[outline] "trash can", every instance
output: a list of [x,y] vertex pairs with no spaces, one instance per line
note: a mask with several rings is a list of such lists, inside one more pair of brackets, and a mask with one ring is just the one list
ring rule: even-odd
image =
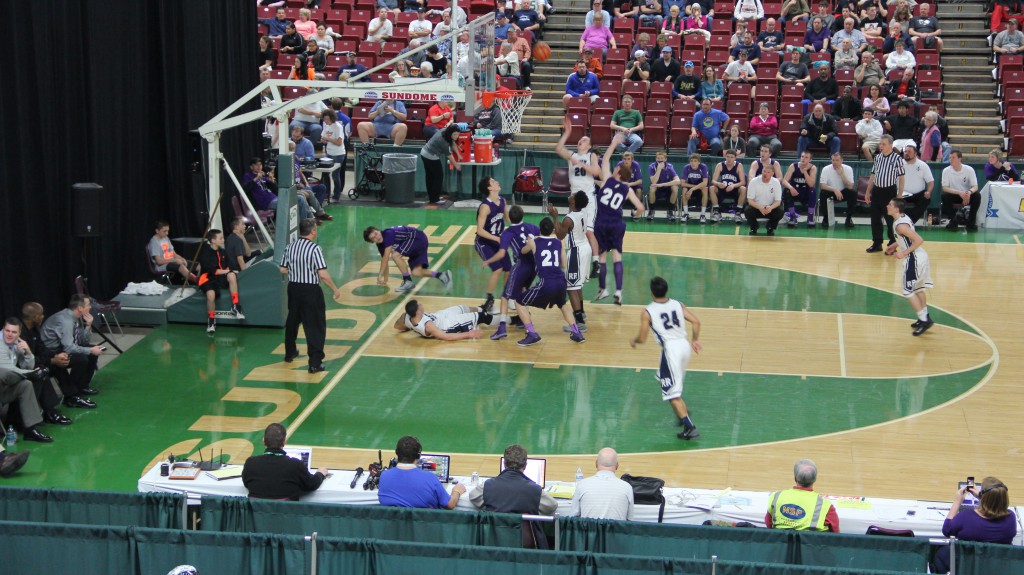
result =
[[418,156],[414,154],[392,153],[382,155],[383,164],[382,170],[385,175],[385,199],[387,203],[396,204],[408,204],[414,202],[414,186],[415,176],[418,160]]

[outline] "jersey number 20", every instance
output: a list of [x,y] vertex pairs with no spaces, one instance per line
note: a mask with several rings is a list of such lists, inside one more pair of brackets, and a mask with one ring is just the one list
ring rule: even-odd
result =
[[665,313],[660,314],[663,324],[665,330],[670,330],[674,327],[680,327],[681,323],[675,310],[671,314]]
[[601,203],[613,209],[619,209],[624,201],[624,196],[616,193],[611,189],[607,188],[603,190],[600,200]]

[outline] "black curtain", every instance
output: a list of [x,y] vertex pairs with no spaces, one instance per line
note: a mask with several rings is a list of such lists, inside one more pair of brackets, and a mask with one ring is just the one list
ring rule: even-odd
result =
[[[66,304],[77,275],[86,273],[93,297],[109,300],[129,281],[150,281],[144,250],[157,218],[170,221],[172,237],[201,235],[208,217],[205,174],[196,138],[189,134],[257,84],[256,14],[252,0],[177,0],[169,2],[136,0],[30,0],[4,3],[5,12],[13,18],[5,33],[5,67],[0,98],[4,119],[0,133],[0,275],[0,309],[5,315],[16,315],[24,301],[40,301],[50,314]],[[73,183],[98,183],[106,192],[101,207],[108,223],[103,237],[84,239],[73,236]],[[236,173],[261,149],[260,126],[252,124],[223,133],[220,148]],[[224,176],[225,195],[233,189]]]

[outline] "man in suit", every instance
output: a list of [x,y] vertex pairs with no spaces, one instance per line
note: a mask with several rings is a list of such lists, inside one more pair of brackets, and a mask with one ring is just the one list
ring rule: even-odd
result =
[[[527,451],[520,445],[514,444],[507,447],[504,452],[505,469],[496,477],[489,479],[470,492],[470,501],[475,507],[489,511],[498,512],[537,515],[553,515],[557,509],[558,505],[554,498],[543,490],[543,486],[536,484],[523,473],[527,462]],[[546,544],[543,533],[535,523],[530,523],[532,529],[523,529],[523,542],[525,547],[534,547],[543,548]]]

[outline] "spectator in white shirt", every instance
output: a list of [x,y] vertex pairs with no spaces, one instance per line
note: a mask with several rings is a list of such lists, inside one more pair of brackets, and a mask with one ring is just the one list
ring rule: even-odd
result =
[[903,42],[901,42],[895,45],[895,51],[888,54],[886,58],[886,69],[887,73],[896,70],[914,69],[916,66],[916,59],[913,53],[906,50]]
[[[853,168],[843,163],[843,158],[841,152],[834,152],[831,157],[832,163],[823,168],[819,180],[819,185],[821,190],[820,197],[823,206],[827,204],[827,200],[831,198],[835,202],[846,202],[847,207],[846,212],[845,227],[850,228],[854,226],[852,219],[852,213],[857,201]],[[824,227],[829,227],[828,212],[826,208],[822,223]]]
[[863,118],[857,122],[855,128],[856,132],[861,140],[861,149],[867,161],[873,161],[873,154],[877,151],[880,139],[884,131],[882,124],[874,117],[874,110],[867,106],[863,111]]
[[917,148],[915,144],[908,144],[904,149],[905,167],[903,200],[907,203],[905,213],[910,216],[912,222],[917,222],[925,213],[929,205],[934,184],[934,180],[931,169],[927,162],[918,159]]
[[632,487],[624,481],[616,477],[614,472],[618,469],[618,460],[616,451],[609,447],[599,450],[595,464],[597,471],[593,476],[583,479],[576,486],[572,501],[570,515],[601,519],[634,520],[634,496]]
[[417,19],[409,23],[408,27],[409,35],[409,46],[413,48],[417,47],[426,42],[429,41],[433,26],[430,21],[426,19],[427,8],[421,8],[417,14]]
[[743,20],[747,21],[752,20],[764,20],[764,9],[760,0],[736,0],[734,12],[734,19],[738,21]]
[[959,150],[953,149],[950,156],[950,165],[945,168],[942,173],[942,185],[941,208],[943,216],[950,219],[945,229],[956,231],[959,225],[955,215],[960,205],[969,207],[969,214],[966,224],[967,231],[977,231],[976,217],[980,206],[980,196],[977,177],[974,168],[962,163],[962,154]]
[[381,42],[387,41],[393,35],[393,25],[388,16],[390,11],[386,8],[380,8],[378,11],[378,17],[370,22],[368,26],[368,35],[367,40]]

